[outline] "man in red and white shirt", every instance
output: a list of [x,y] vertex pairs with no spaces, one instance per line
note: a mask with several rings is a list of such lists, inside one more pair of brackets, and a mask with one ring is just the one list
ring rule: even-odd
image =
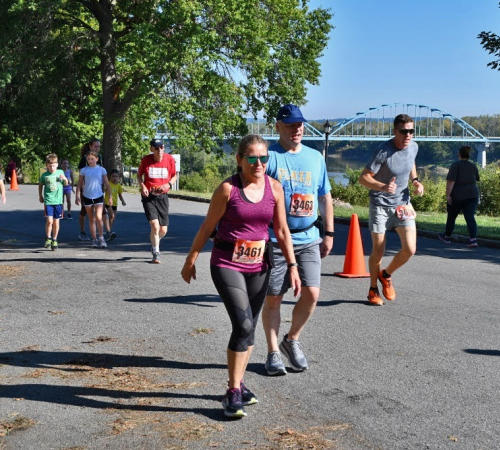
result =
[[168,193],[176,179],[175,159],[169,154],[164,153],[164,144],[162,140],[158,139],[153,139],[150,143],[150,149],[152,153],[142,158],[140,166],[138,170],[137,177],[140,188],[144,210],[151,227],[150,239],[152,247],[151,251],[153,255],[152,264],[160,264],[159,258],[160,254],[159,247],[161,238],[166,235],[168,229],[169,219],[168,215],[169,209]]

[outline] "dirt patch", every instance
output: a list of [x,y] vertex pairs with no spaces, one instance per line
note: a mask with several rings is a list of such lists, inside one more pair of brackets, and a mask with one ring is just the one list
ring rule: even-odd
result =
[[17,266],[5,265],[0,265],[0,277],[7,278],[11,278],[18,277],[25,274],[26,270],[27,270],[27,266],[21,265]]
[[190,334],[190,336],[196,336],[208,334],[212,333],[214,330],[210,328],[195,328]]
[[91,339],[90,341],[86,341],[82,342],[82,343],[94,345],[96,344],[110,342],[114,342],[118,340],[117,338],[113,338],[105,336],[99,336],[99,337]]
[[351,428],[351,425],[346,423],[332,422],[321,426],[313,427],[301,431],[288,428],[286,429],[280,428],[268,429],[264,429],[264,434],[271,444],[268,450],[296,449],[294,450],[310,449],[315,450],[332,449],[336,449],[336,443],[335,434]]
[[34,420],[21,416],[20,416],[10,421],[0,421],[0,438],[6,437],[14,432],[28,429],[36,423]]

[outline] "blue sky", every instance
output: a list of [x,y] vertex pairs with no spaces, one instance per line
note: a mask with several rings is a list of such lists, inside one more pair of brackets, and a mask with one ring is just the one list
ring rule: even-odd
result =
[[489,68],[486,64],[495,58],[483,49],[477,36],[481,31],[491,31],[500,36],[500,15],[499,0],[415,0],[411,1],[379,0],[312,0],[308,3],[312,9],[320,6],[331,9],[333,14],[332,23],[335,28],[331,31],[328,47],[320,61],[322,73],[319,86],[309,86],[306,105],[301,108],[306,119],[343,118],[379,105],[389,103],[415,103],[435,107],[459,117],[470,116],[500,114],[500,71]]

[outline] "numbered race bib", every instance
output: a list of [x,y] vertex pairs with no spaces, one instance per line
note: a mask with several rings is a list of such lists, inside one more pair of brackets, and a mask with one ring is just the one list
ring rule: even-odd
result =
[[296,193],[292,195],[290,207],[290,215],[293,216],[304,217],[308,217],[313,216],[314,208],[314,194],[302,194]]
[[233,263],[234,262],[245,264],[255,264],[262,263],[264,255],[265,249],[265,240],[253,241],[246,240],[242,239],[237,239],[234,245],[234,249],[232,259]]
[[415,219],[416,217],[416,213],[411,204],[408,205],[401,205],[396,208],[396,214],[399,220],[406,220]]

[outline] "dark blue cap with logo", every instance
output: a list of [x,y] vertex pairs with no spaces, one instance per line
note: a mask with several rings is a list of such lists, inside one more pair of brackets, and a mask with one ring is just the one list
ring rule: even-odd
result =
[[150,146],[153,147],[159,147],[164,146],[164,144],[162,140],[160,139],[154,139],[150,141]]
[[303,116],[300,110],[296,105],[290,104],[286,104],[281,107],[278,112],[276,119],[277,121],[281,121],[286,124],[301,122],[308,122]]

